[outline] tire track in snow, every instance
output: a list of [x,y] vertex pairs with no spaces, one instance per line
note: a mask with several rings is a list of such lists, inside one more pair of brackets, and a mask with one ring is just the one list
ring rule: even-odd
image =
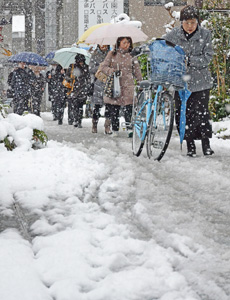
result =
[[[17,198],[14,194],[13,197],[13,202],[12,207],[14,211],[14,216],[11,217],[16,219],[15,227],[21,234],[23,238],[27,240],[30,244],[31,246],[31,250],[33,250],[32,244],[33,238],[30,231],[30,225],[34,223],[38,217],[37,218],[34,214],[30,214],[30,212],[24,209],[17,200]],[[41,280],[41,282],[48,290],[49,288],[49,287],[45,282]],[[50,295],[49,294],[50,299],[56,300]]]
[[[202,300],[216,300],[215,295],[210,287],[206,289],[205,285],[207,279],[220,289],[221,299],[227,299],[230,292],[230,281],[228,268],[224,262],[228,260],[229,240],[228,230],[229,226],[229,210],[227,206],[228,192],[226,193],[228,173],[225,160],[217,156],[211,158],[197,157],[194,161],[181,155],[178,149],[178,144],[173,140],[161,163],[149,161],[145,153],[139,158],[132,157],[130,140],[126,138],[110,139],[99,134],[96,136],[89,133],[90,128],[77,132],[66,139],[70,146],[86,152],[92,158],[109,165],[108,177],[96,183],[98,187],[95,191],[94,200],[99,202],[106,211],[116,216],[118,222],[129,224],[135,237],[141,239],[154,239],[160,245],[165,248],[171,247],[181,263],[177,266],[200,296]],[[109,177],[115,181],[120,175],[120,171],[116,168],[119,161],[115,158],[119,155],[126,160],[134,174],[134,178],[129,192],[124,197],[121,190],[110,188],[107,192],[106,187],[102,192],[102,187],[106,185]],[[102,147],[112,152],[111,159],[100,157]],[[103,205],[101,198],[101,192],[107,193],[107,199],[111,206]],[[193,264],[199,262],[198,258],[203,261],[199,269],[194,269]],[[204,247],[208,253],[199,253],[199,247]],[[208,187],[204,188],[200,182],[206,183]],[[63,135],[68,128],[61,128]],[[219,195],[223,198],[220,208]],[[60,133],[58,139],[63,140]],[[215,180],[208,182],[214,176]],[[203,281],[204,286],[198,283]],[[213,188],[213,194],[209,194]],[[214,259],[211,263],[208,259]],[[80,145],[75,143],[81,141]]]

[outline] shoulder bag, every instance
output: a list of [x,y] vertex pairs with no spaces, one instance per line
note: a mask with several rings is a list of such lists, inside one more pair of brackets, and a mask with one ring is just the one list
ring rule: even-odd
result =
[[[119,80],[120,75],[118,76],[117,77],[116,72],[113,72],[107,79],[105,84],[104,91],[105,96],[109,97],[110,98],[119,98],[121,94],[120,83],[120,78]],[[119,71],[119,66],[117,63],[117,71]]]
[[101,71],[101,64],[100,64],[98,69],[96,73],[95,72],[95,76],[98,80],[104,82],[102,83],[106,83],[106,81],[108,76]]
[[70,89],[71,90],[67,92],[67,95],[70,95],[73,90],[75,81],[75,76],[73,75],[74,65],[75,64],[72,64],[71,73],[70,71],[70,76],[71,80],[70,81],[66,79],[64,79],[62,83],[66,88]]

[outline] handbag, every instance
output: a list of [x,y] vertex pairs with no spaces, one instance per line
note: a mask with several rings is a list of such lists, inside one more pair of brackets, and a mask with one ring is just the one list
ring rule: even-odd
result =
[[114,94],[114,73],[112,73],[112,74],[108,76],[106,82],[105,81],[104,91],[104,95],[110,98],[113,98]]
[[[121,76],[117,76],[115,71],[110,76],[109,75],[105,84],[104,91],[105,96],[109,97],[110,98],[119,98],[121,94],[120,82],[119,77]],[[119,65],[116,66],[118,66],[117,69],[119,72]]]
[[[114,86],[113,97],[115,98],[119,98],[121,95],[120,81],[119,76],[120,78],[120,74],[118,77],[115,71],[114,76]],[[118,66],[118,72],[119,70],[119,64]]]
[[73,91],[75,80],[75,78],[73,74],[74,66],[74,64],[72,64],[71,73],[70,71],[70,76],[71,80],[70,81],[66,79],[65,78],[62,82],[62,84],[67,88],[71,90],[67,92],[67,96],[68,95]]
[[108,76],[101,71],[101,64],[100,64],[98,69],[96,73],[95,72],[95,76],[98,80],[104,82],[102,83],[106,83]]
[[71,89],[72,87],[72,82],[70,82],[65,79],[64,79],[62,83],[66,88]]

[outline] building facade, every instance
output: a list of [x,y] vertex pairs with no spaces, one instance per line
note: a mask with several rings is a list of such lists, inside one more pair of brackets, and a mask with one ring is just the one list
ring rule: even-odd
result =
[[[142,29],[150,38],[155,37],[161,37],[165,32],[164,25],[168,24],[172,20],[168,12],[163,5],[173,1],[161,0],[130,0],[129,3],[129,14],[131,19],[135,19],[141,21],[143,25],[142,24]],[[187,1],[179,0],[175,0],[173,10],[180,11],[183,6],[187,5]]]

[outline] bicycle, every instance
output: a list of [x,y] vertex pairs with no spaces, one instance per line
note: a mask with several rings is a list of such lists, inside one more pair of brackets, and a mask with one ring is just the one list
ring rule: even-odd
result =
[[[178,46],[168,44],[163,40],[157,40],[151,44],[148,51],[145,51],[138,55],[147,53],[150,54],[151,62],[151,79],[142,81],[140,84],[137,99],[137,101],[134,96],[132,122],[133,133],[132,150],[134,155],[139,156],[143,149],[146,138],[147,140],[146,145],[147,155],[150,159],[152,156],[155,160],[160,161],[164,155],[168,147],[172,134],[174,122],[174,97],[175,91],[184,88],[184,82],[182,78],[185,73],[185,56],[183,50]],[[176,51],[178,55],[176,59],[176,64],[172,61],[169,62],[170,57],[161,51],[169,46]],[[147,70],[150,68],[147,64]],[[162,48],[160,52],[158,48]],[[171,52],[175,55],[174,51]]]

